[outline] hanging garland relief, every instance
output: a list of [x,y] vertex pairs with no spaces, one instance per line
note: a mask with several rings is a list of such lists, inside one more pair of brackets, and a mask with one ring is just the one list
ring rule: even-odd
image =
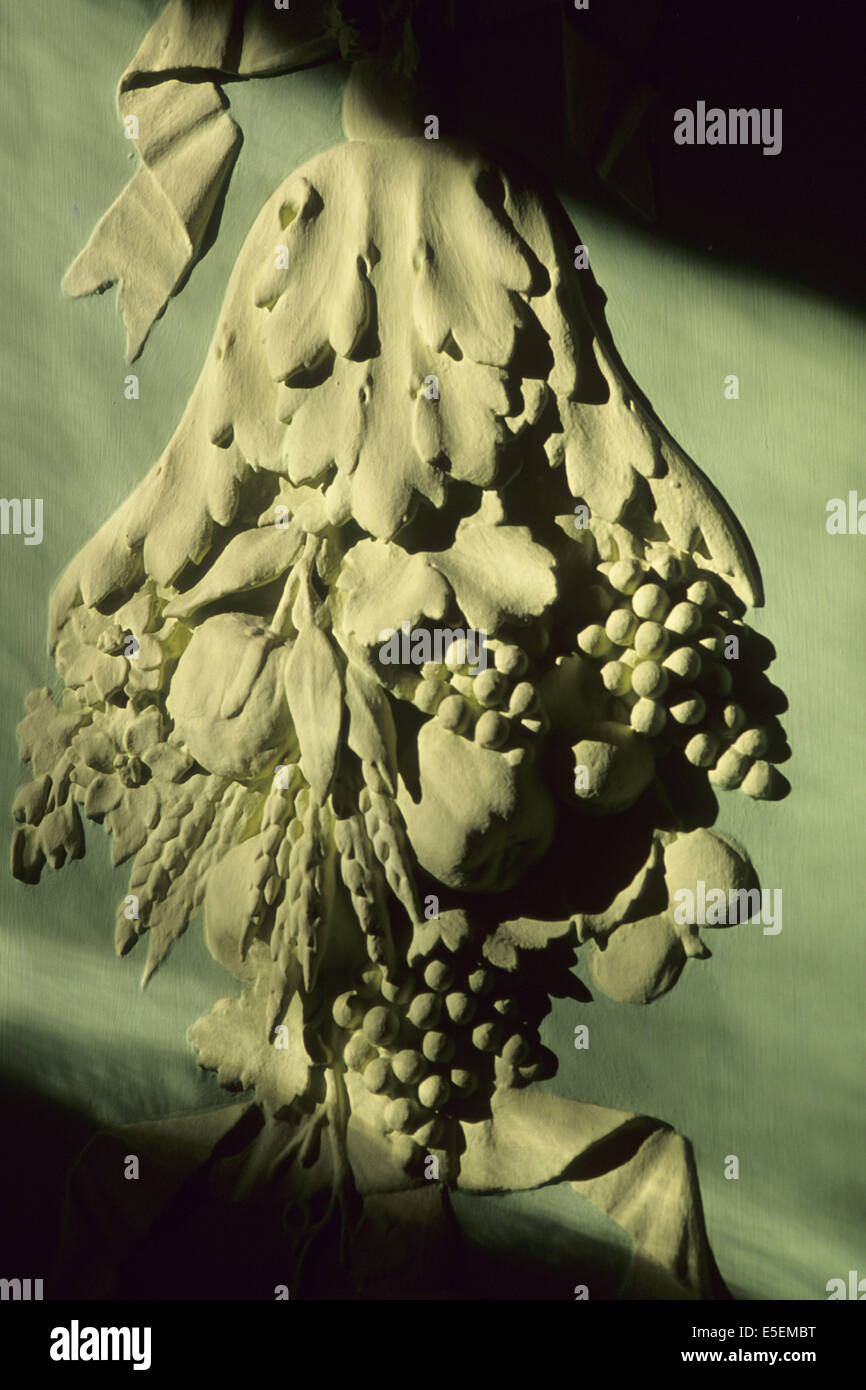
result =
[[[224,1085],[249,1091],[307,1169],[326,1174],[336,1193],[424,1182],[432,1156],[443,1183],[486,1192],[580,1179],[579,1155],[634,1118],[523,1089],[557,1071],[539,1032],[553,996],[590,999],[573,966],[612,999],[646,1004],[673,988],[688,960],[709,956],[694,913],[677,908],[704,885],[724,902],[751,902],[758,883],[744,850],[713,830],[716,787],[767,799],[784,791],[765,647],[743,617],[763,597],[752,553],[727,505],[653,415],[619,362],[573,250],[574,235],[561,210],[516,176],[462,145],[389,128],[362,62],[346,89],[347,140],[290,175],[260,211],[234,269],[207,361],[179,426],[151,473],[69,566],[51,600],[51,641],[65,692],[32,691],[18,738],[34,779],[17,795],[11,869],[26,883],[84,853],[81,812],[109,832],[115,864],[132,863],[115,928],[120,956],[146,941],[146,981],[199,913],[211,954],[245,985],[191,1029],[200,1060]],[[226,71],[224,29],[176,2],[168,7],[121,85],[121,108],[136,107],[144,166],[66,277],[70,293],[91,293],[118,279],[132,357],[196,258],[237,149],[236,132],[211,76],[282,70],[331,55],[335,30],[299,33],[279,52],[257,37],[251,9],[241,62]],[[358,1136],[380,1154],[371,1177]],[[679,1279],[698,1288],[697,1258]]]

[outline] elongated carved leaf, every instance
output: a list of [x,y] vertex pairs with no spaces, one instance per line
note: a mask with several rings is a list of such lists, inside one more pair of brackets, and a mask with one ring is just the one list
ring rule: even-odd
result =
[[271,526],[248,530],[233,539],[205,575],[195,586],[172,601],[165,610],[165,617],[186,617],[205,605],[228,595],[254,589],[271,582],[287,570],[297,556],[302,543],[302,536],[298,528],[290,526],[284,530]]
[[373,676],[351,662],[346,669],[346,702],[349,713],[348,746],[364,762],[371,763],[383,778],[390,794],[395,795],[397,771],[397,747],[395,726],[386,694]]
[[300,764],[303,774],[319,801],[323,802],[328,793],[336,768],[343,709],[342,680],[332,644],[323,631],[311,625],[301,632],[293,647],[286,666],[286,696],[300,747]]
[[191,894],[191,885],[180,884],[169,892],[164,902],[155,904],[149,917],[149,945],[148,956],[142,978],[142,985],[146,984],[161,964],[174,944],[184,932],[195,909]]

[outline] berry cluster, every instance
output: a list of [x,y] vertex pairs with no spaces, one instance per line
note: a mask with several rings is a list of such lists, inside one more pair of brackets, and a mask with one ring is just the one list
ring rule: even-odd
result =
[[396,979],[380,966],[365,970],[360,987],[342,994],[333,1002],[333,1020],[350,1034],[342,1052],[347,1069],[360,1074],[367,1090],[383,1099],[382,1122],[384,1130],[396,1138],[406,1167],[431,1148],[447,1147],[447,1122],[474,1117],[474,1107],[486,1105],[495,1086],[521,1086],[554,1074],[555,1058],[539,1041],[538,1028],[550,1005],[547,996],[539,991],[514,993],[515,976],[486,962],[464,937],[452,952],[441,937]]
[[488,657],[493,656],[493,665],[474,673],[465,660],[465,648],[461,642],[453,643],[443,663],[429,663],[423,667],[412,697],[414,705],[425,715],[435,715],[449,731],[474,738],[481,747],[502,750],[519,731],[529,735],[543,733],[547,727],[536,689],[525,677],[529,666],[528,655],[518,645],[488,638],[485,649]]
[[609,717],[645,736],[680,746],[690,764],[707,770],[710,781],[725,789],[739,787],[753,798],[767,797],[773,786],[773,768],[764,758],[769,746],[765,730],[748,726],[746,712],[731,697],[735,684],[733,673],[746,629],[709,580],[702,577],[691,559],[669,549],[662,549],[646,563],[632,557],[600,563],[598,571],[603,580],[583,594],[597,620],[581,628],[576,639],[581,652],[600,664],[600,677],[609,696]]

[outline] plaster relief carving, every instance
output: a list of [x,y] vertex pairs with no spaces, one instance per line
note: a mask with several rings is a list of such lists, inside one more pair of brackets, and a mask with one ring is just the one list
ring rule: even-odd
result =
[[[693,1294],[708,1294],[708,1250],[698,1221],[684,1267],[675,1267],[673,1227],[654,1225],[635,1196],[658,1170],[688,1195],[693,1183],[677,1137],[650,1120],[641,1153],[599,1178],[584,1158],[638,1123],[635,1117],[524,1090],[558,1068],[539,1033],[553,996],[588,999],[574,962],[612,999],[645,1004],[671,989],[689,961],[710,955],[695,921],[675,912],[676,894],[701,880],[726,895],[758,886],[745,851],[712,830],[716,786],[767,799],[785,790],[773,761],[783,749],[765,669],[768,645],[743,622],[747,606],[763,601],[756,562],[728,506],[658,421],[617,358],[563,211],[516,175],[455,142],[404,134],[377,102],[370,67],[357,65],[346,92],[348,141],[291,174],[260,211],[233,272],[210,353],[181,422],[151,473],[70,565],[51,598],[51,641],[65,689],[58,704],[45,688],[31,693],[18,738],[34,777],[16,799],[12,870],[27,883],[84,851],[81,811],[111,834],[114,864],[132,863],[115,930],[121,956],[147,938],[146,980],[199,913],[210,953],[245,986],[191,1029],[200,1060],[227,1086],[253,1090],[266,1127],[259,1137],[291,1203],[307,1203],[324,1186],[351,1231],[358,1195],[424,1185],[431,1155],[446,1186],[489,1193],[568,1180],[625,1224],[642,1255]],[[132,356],[199,251],[218,183],[235,157],[230,123],[217,97],[193,120],[202,87],[174,82],[169,73],[146,97],[172,129],[194,125],[201,161],[174,160],[170,136],[138,178],[154,217],[129,221],[119,200],[66,280],[73,294],[119,279]],[[156,27],[183,68],[221,69],[200,55],[217,30],[175,3]],[[474,662],[459,640],[435,647],[439,632],[480,634]],[[403,632],[407,646],[382,660],[387,634]],[[679,1237],[692,1219],[686,1194],[673,1222]],[[305,62],[330,50],[313,36]],[[299,1266],[315,1229],[296,1244]]]

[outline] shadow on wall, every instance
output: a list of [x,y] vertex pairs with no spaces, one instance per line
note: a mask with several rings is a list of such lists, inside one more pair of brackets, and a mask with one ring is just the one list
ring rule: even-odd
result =
[[[714,267],[747,266],[862,307],[866,285],[857,229],[862,219],[863,151],[851,112],[851,94],[860,86],[849,15],[844,3],[799,13],[769,1],[716,16],[702,7],[638,0],[577,10],[570,0],[493,1],[470,7],[459,43],[439,44],[434,63],[441,74],[442,107],[463,138],[496,144],[527,159],[563,195],[597,203],[676,245],[706,255]],[[780,153],[764,155],[762,145],[704,144],[676,144],[674,112],[697,109],[699,101],[707,108],[779,111]],[[842,214],[852,198],[861,211]]]
[[[100,1132],[88,1146],[71,1175],[58,1263],[48,1286],[48,1298],[110,1300],[258,1300],[274,1298],[348,1300],[580,1300],[729,1298],[711,1255],[701,1272],[701,1293],[684,1285],[636,1246],[623,1229],[565,1181],[530,1191],[490,1194],[449,1190],[435,1181],[410,1190],[356,1193],[349,1228],[321,1188],[301,1203],[293,1193],[293,1169],[285,1139],[266,1124],[258,1106],[241,1103],[195,1117]],[[587,1156],[573,1165],[572,1178],[588,1180],[636,1155],[655,1130],[655,1122],[639,1120],[613,1141],[614,1154]],[[141,1165],[128,1182],[132,1160]]]

